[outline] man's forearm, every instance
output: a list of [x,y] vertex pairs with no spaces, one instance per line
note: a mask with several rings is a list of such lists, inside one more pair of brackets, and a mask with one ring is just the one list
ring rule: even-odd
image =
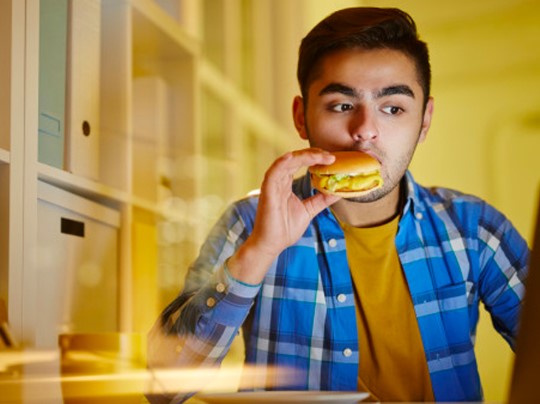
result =
[[242,246],[241,245],[234,255],[229,258],[227,262],[227,268],[231,276],[242,283],[255,286],[260,284],[263,280],[267,272],[273,261],[277,258],[277,254],[273,254],[258,247],[256,241],[248,238]]

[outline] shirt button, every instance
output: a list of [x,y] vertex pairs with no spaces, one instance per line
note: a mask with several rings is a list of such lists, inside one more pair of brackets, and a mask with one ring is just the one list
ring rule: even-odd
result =
[[213,297],[209,297],[206,301],[206,303],[207,307],[211,308],[215,306],[216,302],[214,298]]
[[353,353],[351,349],[349,348],[347,348],[343,350],[343,355],[346,357],[350,357],[352,354]]
[[216,291],[220,293],[223,293],[225,290],[225,285],[222,283],[218,283],[216,286]]
[[337,297],[338,302],[342,303],[346,301],[347,298],[345,294],[339,294]]
[[329,246],[333,248],[336,247],[337,243],[336,239],[333,239],[333,238],[328,241]]
[[423,214],[419,212],[420,213],[416,213],[416,215],[415,215],[418,220],[422,220],[423,218]]

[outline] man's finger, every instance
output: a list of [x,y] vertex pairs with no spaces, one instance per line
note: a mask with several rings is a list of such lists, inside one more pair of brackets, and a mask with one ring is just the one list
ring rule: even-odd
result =
[[334,195],[328,195],[321,193],[317,193],[317,194],[303,201],[305,207],[308,213],[312,219],[316,216],[323,210],[330,206],[342,198]]
[[298,169],[302,167],[308,167],[312,165],[319,164],[330,164],[334,162],[335,156],[328,152],[322,149],[316,148],[309,148],[307,149],[298,150],[292,152],[292,158],[289,162],[294,169]]
[[272,178],[283,176],[289,177],[297,172],[300,168],[307,167],[318,164],[330,164],[334,162],[335,156],[324,150],[315,148],[310,148],[308,149],[299,150],[287,153],[276,160],[267,172],[266,177],[274,177]]

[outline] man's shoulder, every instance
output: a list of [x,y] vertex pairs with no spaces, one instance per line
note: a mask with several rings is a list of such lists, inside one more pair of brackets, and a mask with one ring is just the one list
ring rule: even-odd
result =
[[418,195],[425,203],[432,204],[443,204],[447,205],[458,204],[481,204],[479,205],[487,204],[487,202],[478,196],[452,188],[437,186],[431,186],[427,187],[416,184],[419,191]]
[[407,171],[405,177],[406,191],[408,195],[419,208],[422,208],[425,204],[426,207],[435,205],[436,206],[444,205],[449,206],[455,204],[485,204],[486,202],[479,197],[450,187],[436,186],[425,186],[416,181],[411,172]]
[[243,197],[238,199],[230,204],[228,209],[230,213],[233,213],[242,217],[246,216],[246,215],[254,218],[258,205],[260,192],[257,190],[251,192]]
[[416,196],[423,208],[431,211],[439,216],[443,216],[447,218],[451,217],[455,220],[463,221],[463,220],[479,222],[496,223],[501,223],[507,221],[507,218],[497,209],[491,204],[479,196],[452,188],[437,186],[431,186],[427,187],[415,183],[416,191]]

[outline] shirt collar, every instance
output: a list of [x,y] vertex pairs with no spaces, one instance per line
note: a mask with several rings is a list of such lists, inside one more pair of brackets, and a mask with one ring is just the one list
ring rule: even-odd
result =
[[402,214],[405,215],[409,210],[413,215],[422,214],[425,210],[425,205],[420,195],[420,188],[414,179],[410,171],[407,171],[402,181],[404,186],[403,188],[405,193],[405,202]]

